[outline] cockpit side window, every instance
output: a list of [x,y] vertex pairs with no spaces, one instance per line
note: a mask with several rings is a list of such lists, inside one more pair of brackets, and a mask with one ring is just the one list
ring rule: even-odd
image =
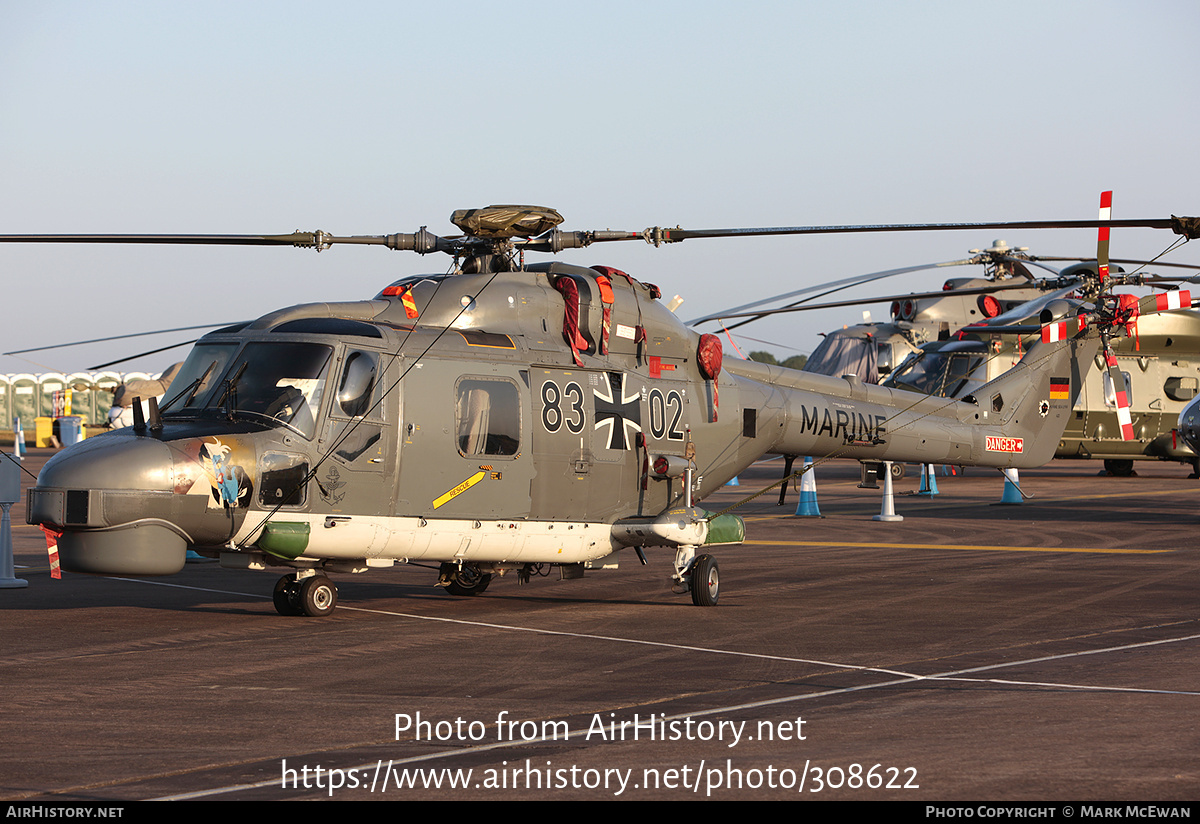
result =
[[382,465],[384,405],[381,401],[383,393],[382,366],[379,353],[362,350],[350,350],[343,362],[335,396],[330,412],[330,425],[328,439],[333,446],[335,456],[349,465],[360,464]]
[[379,359],[377,353],[356,350],[349,353],[346,358],[336,397],[335,414],[353,418],[365,416],[378,417],[379,410],[376,404],[378,397],[378,387]]

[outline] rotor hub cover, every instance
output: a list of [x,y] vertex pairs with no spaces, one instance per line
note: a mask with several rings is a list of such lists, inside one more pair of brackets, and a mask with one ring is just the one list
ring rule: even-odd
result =
[[472,236],[495,239],[536,236],[555,227],[563,222],[563,217],[555,210],[543,207],[512,205],[494,205],[478,209],[456,210],[451,217],[451,222],[465,233]]

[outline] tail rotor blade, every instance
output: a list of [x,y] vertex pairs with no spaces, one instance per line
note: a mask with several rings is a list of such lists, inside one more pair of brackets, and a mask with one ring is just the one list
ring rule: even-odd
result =
[[[1117,311],[1113,324],[1102,327],[1100,331],[1107,375],[1112,387],[1118,422],[1123,441],[1132,441],[1134,437],[1126,383],[1110,344],[1111,330],[1116,323],[1125,323],[1127,330],[1129,325],[1136,322],[1136,310],[1130,311],[1134,306],[1140,308],[1140,304],[1124,300],[1121,295],[1115,304]],[[1098,230],[1097,253],[1098,272],[1102,294],[1111,284],[1109,277],[1109,250],[1110,226],[1100,226]],[[1111,220],[1112,191],[1101,192],[1099,220],[1106,221]]]
[[1113,390],[1118,422],[1124,442],[1134,440],[1134,433],[1132,425],[1128,394],[1124,375],[1119,368],[1117,360],[1111,349],[1107,334],[1102,334],[1103,346],[1107,372]]

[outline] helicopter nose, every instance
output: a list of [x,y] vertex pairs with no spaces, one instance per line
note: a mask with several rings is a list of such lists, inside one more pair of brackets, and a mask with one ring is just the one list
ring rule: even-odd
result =
[[1186,444],[1200,455],[1200,396],[1196,396],[1180,413],[1177,423],[1177,431]]
[[173,463],[170,449],[159,440],[115,432],[84,441],[56,455],[45,465],[29,495],[27,521],[62,533],[57,543],[61,566],[71,572],[129,575],[171,575],[183,568],[190,537],[186,527],[203,515],[204,500],[198,496],[178,495],[173,492]]
[[90,489],[113,489],[171,491],[172,461],[169,448],[157,439],[136,436],[129,434],[119,431],[87,439],[57,454],[47,462],[38,477],[37,488]]

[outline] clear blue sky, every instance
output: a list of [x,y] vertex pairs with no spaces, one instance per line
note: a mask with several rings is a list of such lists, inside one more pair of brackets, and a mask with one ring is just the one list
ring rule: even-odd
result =
[[[1190,84],[1199,67],[1200,4],[1187,0],[1151,2],[790,2],[428,3],[18,2],[0,1],[0,232],[274,233],[317,228],[343,235],[429,230],[450,234],[450,211],[494,203],[535,203],[560,209],[567,229],[767,226],[805,224],[1091,218],[1101,189],[1115,189],[1115,218],[1200,214],[1192,157],[1200,116]],[[329,250],[0,246],[4,290],[0,350],[124,332],[250,318],[294,302],[365,299],[400,275],[444,269],[447,260],[364,247]],[[657,250],[637,242],[566,253],[571,262],[615,265],[684,298],[683,317],[862,272],[958,257],[995,239],[987,233],[696,241]],[[860,319],[851,308],[748,326],[780,356],[814,348],[818,332]],[[0,372],[70,370],[170,341],[152,338],[128,344],[40,353],[40,365],[0,357]],[[1006,240],[1046,254],[1086,254],[1096,242],[1091,232],[1032,232]],[[1168,232],[1115,231],[1113,256],[1152,256],[1171,242]],[[945,274],[895,281],[888,289],[938,288]],[[126,366],[151,370],[171,362],[169,354]],[[1176,262],[1200,263],[1194,246],[1172,256]]]

